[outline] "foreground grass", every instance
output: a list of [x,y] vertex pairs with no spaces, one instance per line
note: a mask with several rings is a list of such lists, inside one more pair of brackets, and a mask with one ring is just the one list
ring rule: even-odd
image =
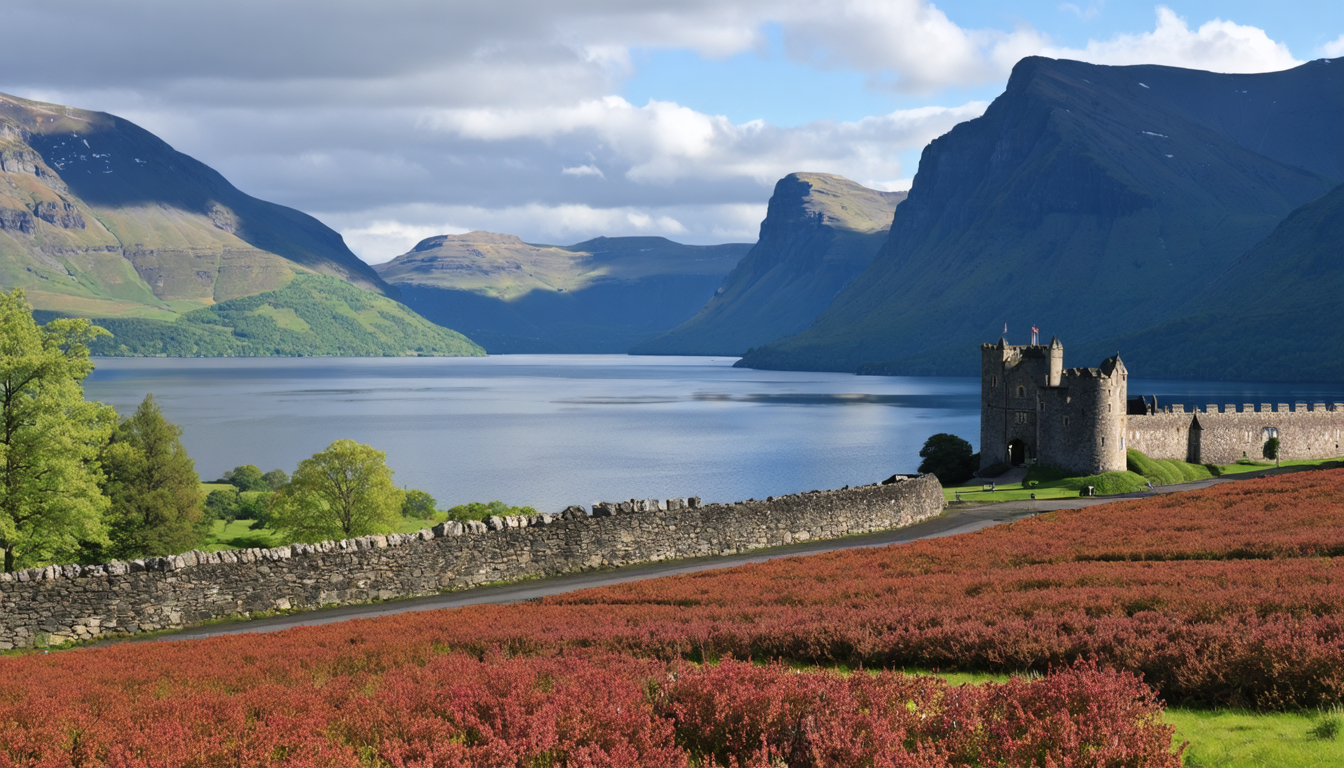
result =
[[[1173,744],[1189,743],[1184,754],[1184,764],[1189,768],[1333,768],[1344,765],[1344,713],[1291,712],[1287,713],[1264,713],[1236,710],[1172,707],[1165,710],[1164,721],[1176,727]],[[905,670],[909,674],[932,674],[956,685],[1006,681],[1010,675],[970,672],[926,672],[918,670]],[[1329,735],[1331,719],[1336,723],[1338,732],[1332,739]]]
[[[992,478],[984,479],[977,478],[960,485],[944,487],[944,500],[968,502],[979,504],[1035,499],[1041,500],[1076,498],[1084,485],[1094,485],[1097,495],[1109,495],[1135,492],[1147,489],[1147,481],[1151,479],[1155,486],[1210,478],[1216,475],[1203,466],[1168,460],[1147,460],[1160,466],[1167,483],[1131,471],[1106,473],[1098,476],[1061,478],[1044,481],[1029,486],[1023,483],[999,483]],[[1239,463],[1216,466],[1217,476],[1222,476],[1255,472],[1276,468],[1275,462],[1245,461]],[[1339,466],[1343,458],[1283,461],[1279,466],[1306,469],[1325,469]],[[995,490],[985,490],[992,482]],[[1182,473],[1178,479],[1175,473]]]

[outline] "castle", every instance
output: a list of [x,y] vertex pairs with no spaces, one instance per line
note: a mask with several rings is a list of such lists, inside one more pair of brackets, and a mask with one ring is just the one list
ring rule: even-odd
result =
[[1008,345],[1005,340],[982,346],[981,470],[1002,462],[1013,467],[1037,462],[1084,475],[1126,470],[1126,449],[1135,448],[1152,458],[1221,464],[1232,463],[1243,457],[1259,459],[1266,439],[1278,437],[1282,459],[1324,459],[1344,455],[1344,403],[1282,404],[1210,405],[1188,412],[1183,405],[1160,407],[1155,397],[1128,399],[1128,372],[1118,355],[1104,361],[1099,368],[1063,369],[1063,347],[1056,336],[1049,345]]

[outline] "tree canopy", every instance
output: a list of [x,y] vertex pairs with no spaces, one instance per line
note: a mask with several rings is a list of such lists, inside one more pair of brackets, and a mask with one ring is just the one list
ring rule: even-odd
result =
[[921,473],[930,473],[935,475],[944,486],[964,482],[972,477],[976,468],[971,445],[962,438],[946,433],[940,433],[930,436],[918,454],[923,460],[917,469]]
[[272,490],[261,470],[256,465],[241,465],[225,473],[222,478],[224,482],[232,485],[240,491],[251,491]]
[[111,556],[120,559],[167,555],[190,550],[204,538],[202,506],[204,498],[193,462],[180,442],[181,428],[166,421],[151,394],[147,395],[135,413],[118,426],[103,453],[102,460],[107,476],[106,488],[111,501],[108,517]]
[[433,517],[436,512],[436,501],[433,496],[423,491],[414,489],[406,491],[402,509],[402,515],[407,518],[426,519]]
[[108,543],[102,517],[109,503],[100,486],[103,477],[97,458],[118,420],[115,411],[104,404],[84,401],[82,382],[92,370],[87,343],[107,332],[83,319],[58,319],[38,328],[22,289],[0,295],[0,544],[5,572],[62,557],[74,557],[82,542]]
[[392,532],[400,521],[405,493],[394,485],[391,470],[385,463],[386,453],[348,439],[335,441],[325,450],[301,462],[285,489],[275,494],[271,510],[271,526],[292,541],[312,542]]

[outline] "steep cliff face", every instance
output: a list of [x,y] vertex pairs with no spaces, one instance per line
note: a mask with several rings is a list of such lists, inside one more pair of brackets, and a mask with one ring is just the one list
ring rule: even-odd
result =
[[1344,185],[1292,212],[1264,239],[1192,297],[1181,318],[1084,347],[1082,353],[1095,355],[1102,350],[1124,349],[1132,370],[1141,371],[1144,378],[1193,378],[1268,381],[1344,382],[1344,276]]
[[386,280],[398,288],[407,305],[433,322],[462,331],[493,353],[624,353],[634,345],[679,324],[701,307],[750,247],[749,243],[690,247],[659,237],[599,238],[570,246],[531,245],[512,235],[474,232],[425,239],[409,252],[375,268]]
[[177,151],[145,130],[113,115],[30,101],[0,94],[0,288],[23,287],[36,308],[62,313],[100,317],[136,315],[170,319],[182,311],[279,288],[301,273],[334,275],[358,286],[395,296],[394,291],[346,247],[340,235],[304,213],[246,196],[211,168]]
[[663,335],[634,347],[634,353],[742,355],[750,348],[797,333],[807,328],[847,283],[866,268],[885,239],[894,211],[906,193],[871,190],[834,174],[793,173],[778,181],[760,229],[760,239],[697,315]]
[[1020,332],[1033,324],[1082,344],[1181,315],[1193,295],[1271,231],[1290,211],[1334,187],[1344,171],[1344,149],[1329,128],[1344,116],[1344,62],[1315,62],[1282,73],[1227,75],[1154,66],[1110,67],[1029,57],[1018,64],[1003,95],[981,117],[958,126],[926,147],[908,199],[897,209],[888,239],[866,271],[851,282],[807,331],[758,350],[742,362],[751,367],[844,370],[886,373],[973,373],[974,359],[965,351],[999,335],[1005,322]]

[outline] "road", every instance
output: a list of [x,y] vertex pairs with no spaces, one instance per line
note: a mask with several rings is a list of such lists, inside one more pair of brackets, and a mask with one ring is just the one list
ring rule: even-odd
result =
[[1139,493],[1105,497],[1015,501],[953,509],[936,518],[901,529],[832,540],[805,543],[739,555],[700,558],[630,566],[604,571],[596,571],[382,603],[315,610],[297,614],[191,628],[146,640],[171,641],[236,634],[277,631],[302,626],[310,626],[410,612],[447,609],[484,604],[508,604],[590,588],[762,562],[780,558],[867,547],[879,547],[970,532],[1054,510],[1073,509],[1210,487],[1221,483],[1297,471],[1293,466],[1157,488]]

